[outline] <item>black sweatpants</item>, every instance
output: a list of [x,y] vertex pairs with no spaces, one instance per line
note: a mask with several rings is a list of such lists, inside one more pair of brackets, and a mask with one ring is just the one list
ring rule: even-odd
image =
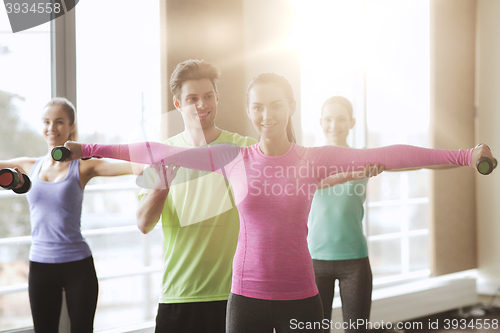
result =
[[172,303],[168,304],[160,303],[158,309],[156,320],[156,324],[155,333],[224,333],[225,328],[227,301],[222,301],[197,302],[183,303]]
[[71,333],[88,333],[93,331],[93,325],[97,302],[98,292],[98,283],[92,255],[91,256],[84,259],[72,262],[51,264],[44,263],[30,262],[29,279],[29,294],[30,304],[34,326],[36,333],[54,333],[58,332],[62,301],[62,290],[66,292],[66,300],[71,327]]
[[[366,331],[366,322],[369,320],[371,305],[372,283],[372,273],[368,257],[359,259],[326,261],[327,260],[313,260],[316,284],[317,284],[323,305],[324,319],[331,320],[332,305],[334,294],[335,280],[338,279],[342,304],[343,318],[343,322],[346,333],[358,333]],[[365,325],[360,325],[353,329],[351,323],[356,321],[363,318]],[[329,330],[324,331],[329,333]]]

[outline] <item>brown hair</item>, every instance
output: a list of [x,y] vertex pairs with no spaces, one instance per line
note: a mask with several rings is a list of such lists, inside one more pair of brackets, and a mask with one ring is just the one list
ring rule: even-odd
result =
[[328,98],[323,104],[321,110],[321,116],[323,113],[323,109],[328,105],[339,105],[344,107],[348,112],[352,120],[353,116],[353,107],[351,103],[347,98],[340,96],[335,96]]
[[175,98],[180,99],[182,84],[186,81],[190,80],[209,79],[214,87],[214,91],[217,92],[217,83],[220,77],[220,71],[214,66],[208,63],[204,60],[196,60],[190,59],[185,61],[178,64],[172,74],[170,80],[170,88]]
[[[45,109],[47,107],[54,106],[58,106],[62,108],[64,110],[68,117],[70,126],[76,123],[76,113],[74,105],[67,99],[62,97],[54,97],[45,105]],[[68,138],[68,140],[76,141],[78,136],[77,129],[76,125],[75,128]]]
[[[274,84],[282,88],[289,103],[293,103],[295,101],[294,96],[293,89],[289,81],[285,77],[273,72],[263,73],[256,76],[249,84],[247,88],[246,97],[246,106],[248,109],[249,103],[249,93],[253,86],[257,84]],[[286,129],[287,135],[289,142],[296,143],[296,140],[291,117],[289,117]]]

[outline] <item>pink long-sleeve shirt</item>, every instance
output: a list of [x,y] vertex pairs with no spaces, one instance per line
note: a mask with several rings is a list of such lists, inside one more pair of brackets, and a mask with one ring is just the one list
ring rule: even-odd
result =
[[470,165],[472,150],[440,150],[401,145],[370,149],[354,149],[336,146],[306,148],[292,143],[286,153],[278,156],[267,156],[260,151],[258,144],[247,147],[237,147],[229,145],[196,148],[189,151],[156,143],[141,143],[139,144],[106,146],[86,145],[82,147],[83,157],[95,156],[116,158],[151,164],[163,159],[165,163],[173,162],[187,168],[216,171],[226,175],[232,186],[240,217],[240,232],[233,267],[232,293],[248,297],[272,300],[291,300],[312,297],[318,293],[307,243],[307,220],[313,196],[321,179],[335,173],[362,170],[366,164],[384,164],[387,169],[396,169],[446,164],[452,164],[461,166]]

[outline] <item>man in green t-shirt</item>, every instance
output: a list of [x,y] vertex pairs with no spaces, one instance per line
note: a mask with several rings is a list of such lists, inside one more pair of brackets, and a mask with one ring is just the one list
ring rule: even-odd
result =
[[[164,267],[161,293],[156,321],[156,332],[173,332],[177,333],[192,332],[225,332],[225,322],[227,301],[231,286],[232,262],[236,247],[239,229],[239,216],[230,196],[231,190],[221,174],[179,168],[170,189],[151,189],[140,194],[140,204],[137,214],[138,228],[145,234],[151,231],[162,217],[164,256]],[[176,108],[182,115],[185,125],[185,131],[167,140],[166,144],[184,147],[193,147],[221,143],[232,143],[242,146],[247,146],[256,143],[255,139],[224,131],[218,128],[215,123],[219,98],[216,84],[219,78],[219,70],[203,60],[187,60],[177,65],[171,77],[170,87],[174,96],[173,101]]]

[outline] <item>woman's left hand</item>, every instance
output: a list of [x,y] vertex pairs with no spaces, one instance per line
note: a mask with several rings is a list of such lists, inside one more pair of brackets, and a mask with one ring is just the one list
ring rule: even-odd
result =
[[479,159],[485,157],[490,159],[492,163],[495,163],[495,160],[493,156],[489,147],[485,144],[478,144],[474,149],[472,153],[471,160],[471,167],[476,168],[477,168],[476,164]]

